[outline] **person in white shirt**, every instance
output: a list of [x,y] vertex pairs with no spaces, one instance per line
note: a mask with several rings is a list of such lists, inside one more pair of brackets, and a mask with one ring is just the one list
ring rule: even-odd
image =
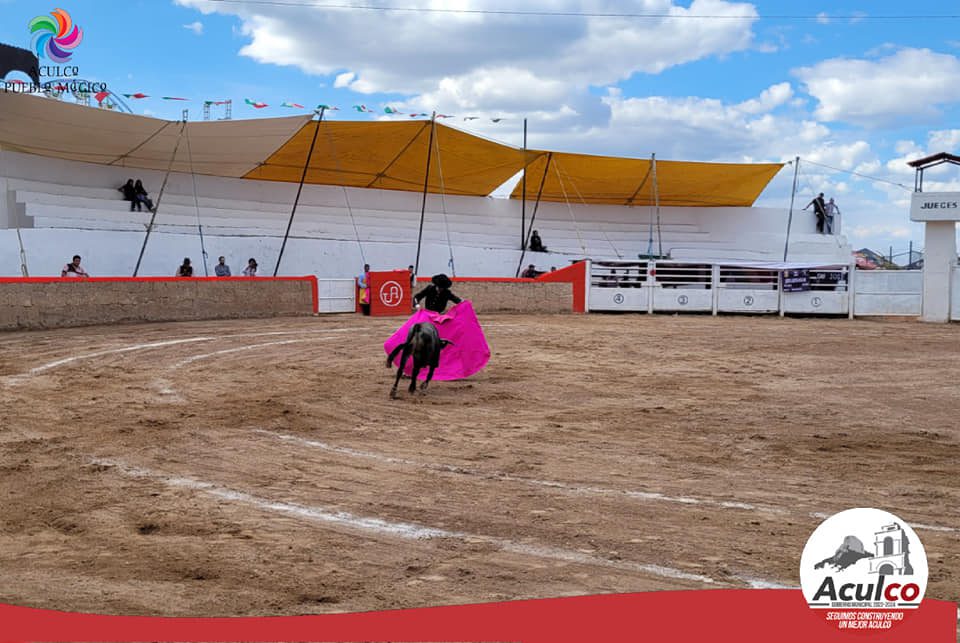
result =
[[249,258],[247,267],[243,271],[243,275],[247,277],[255,277],[257,273],[257,269],[258,265],[254,258]]
[[61,271],[61,278],[88,278],[90,275],[80,266],[81,258],[78,254],[72,258],[72,262],[67,264]]
[[840,211],[833,198],[830,198],[825,207],[826,216],[826,234],[834,234],[835,230],[836,216],[840,214]]

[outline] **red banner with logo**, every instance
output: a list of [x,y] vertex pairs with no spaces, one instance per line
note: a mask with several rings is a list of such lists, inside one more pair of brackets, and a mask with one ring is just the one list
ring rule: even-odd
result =
[[409,271],[403,270],[369,272],[371,316],[407,316],[411,314],[412,304],[412,297]]
[[110,616],[66,613],[0,605],[0,641],[155,641],[160,642],[397,641],[513,641],[533,643],[652,641],[824,642],[859,641],[952,643],[956,640],[957,604],[945,601],[927,600],[895,629],[883,632],[839,632],[808,608],[800,590],[711,590],[604,595],[364,613],[262,618],[177,618]]

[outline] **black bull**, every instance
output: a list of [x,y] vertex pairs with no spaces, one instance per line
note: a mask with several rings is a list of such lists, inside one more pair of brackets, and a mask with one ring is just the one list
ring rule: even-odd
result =
[[32,52],[28,50],[0,43],[0,82],[6,77],[6,75],[13,71],[19,71],[29,76],[33,81],[35,85],[40,86],[39,65],[39,61],[36,55]]
[[415,394],[418,374],[420,370],[425,367],[429,368],[426,379],[421,387],[421,392],[425,392],[440,361],[440,354],[443,348],[452,342],[441,339],[435,326],[429,322],[420,322],[412,326],[404,343],[396,347],[387,358],[386,367],[391,367],[398,353],[402,353],[396,378],[390,394],[391,398],[395,398],[400,379],[403,374],[408,357],[413,357],[413,363],[409,390],[410,394]]

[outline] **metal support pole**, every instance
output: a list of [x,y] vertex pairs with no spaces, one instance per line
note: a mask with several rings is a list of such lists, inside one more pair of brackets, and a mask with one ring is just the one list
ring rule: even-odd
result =
[[432,114],[425,173],[420,221],[419,225],[418,240],[416,258],[414,266],[414,274],[419,274],[419,262],[421,251],[423,226],[424,225],[426,201],[428,192],[430,168],[432,157],[433,140],[434,136],[436,121],[436,114],[435,110]]
[[522,216],[521,223],[521,249],[525,250],[526,246],[525,223],[526,199],[526,195],[527,141],[527,119],[524,117],[523,126],[523,154],[522,195],[522,207],[521,212]]
[[282,258],[292,225],[303,187],[305,181],[317,138],[324,114],[326,108],[321,106],[318,120],[309,150],[293,205],[274,271],[273,276],[277,276]]
[[133,277],[137,277],[144,253],[153,228],[156,217],[165,188],[176,157],[180,142],[187,126],[186,120],[184,120],[179,134],[164,177],[159,194],[152,213],[150,221],[147,227],[146,233],[138,258],[133,275]]
[[[552,152],[548,153],[544,171],[538,191],[536,200],[531,218],[531,223],[527,231],[532,233],[535,218],[541,201],[542,193],[544,187],[545,181],[552,159]],[[522,248],[519,262],[516,271],[515,276],[519,276],[521,267],[525,256],[527,241],[525,240]]]
[[789,241],[792,223],[792,217],[797,186],[799,163],[800,158],[797,156],[794,161],[795,169],[791,195],[790,206],[788,216],[785,244],[784,248],[783,261],[787,261]]

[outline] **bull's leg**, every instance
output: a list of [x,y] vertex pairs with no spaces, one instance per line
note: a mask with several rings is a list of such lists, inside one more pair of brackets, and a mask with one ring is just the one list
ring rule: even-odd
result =
[[425,381],[421,387],[421,393],[425,392],[429,384],[433,377],[436,366],[432,364],[429,367],[428,373]]
[[395,399],[397,394],[397,390],[401,376],[402,376],[409,353],[405,345],[402,353],[396,378],[390,394],[391,399]]
[[417,382],[418,375],[421,367],[419,363],[414,359],[413,369],[411,375],[411,382],[409,388],[409,393],[414,394],[416,390]]

